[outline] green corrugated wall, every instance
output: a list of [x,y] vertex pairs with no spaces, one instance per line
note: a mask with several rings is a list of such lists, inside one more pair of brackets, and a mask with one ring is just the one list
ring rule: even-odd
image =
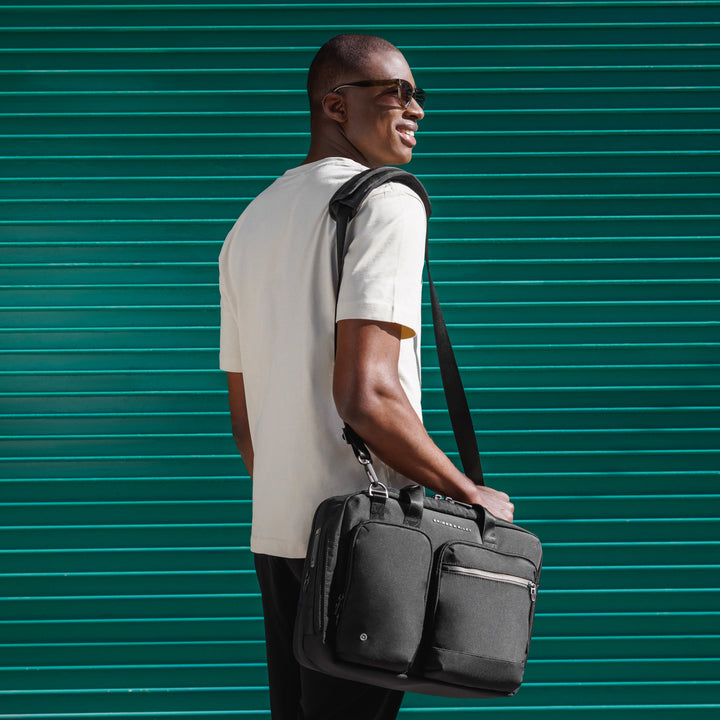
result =
[[[355,30],[380,34],[403,48],[429,98],[412,170],[423,179],[434,201],[431,253],[492,483],[514,496],[518,520],[545,540],[545,567],[526,685],[512,700],[477,702],[407,696],[401,718],[461,717],[630,719],[716,718],[720,707],[720,496],[718,490],[720,151],[720,3],[715,1],[382,3],[72,3],[3,3],[0,13],[0,422],[3,441],[0,492],[0,718],[179,718],[268,718],[260,607],[248,548],[249,484],[229,434],[223,374],[216,370],[219,322],[216,259],[222,240],[249,198],[302,158],[308,143],[304,72],[317,46],[336,32]],[[425,420],[442,446],[452,451],[433,347],[425,350]]]

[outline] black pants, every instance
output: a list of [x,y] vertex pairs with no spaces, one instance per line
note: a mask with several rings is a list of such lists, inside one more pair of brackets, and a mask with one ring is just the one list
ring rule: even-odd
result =
[[273,720],[393,720],[397,715],[404,693],[334,678],[300,666],[293,656],[292,641],[295,616],[300,589],[303,560],[255,554],[255,566],[262,595],[266,640],[271,712]]

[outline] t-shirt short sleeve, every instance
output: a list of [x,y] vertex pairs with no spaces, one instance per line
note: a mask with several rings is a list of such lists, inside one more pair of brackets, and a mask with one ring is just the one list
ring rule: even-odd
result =
[[427,224],[424,205],[417,195],[404,185],[389,183],[372,192],[348,228],[349,247],[346,254],[337,307],[336,320],[361,319],[395,323],[404,326],[403,337],[410,337],[419,333],[421,321],[422,274]]

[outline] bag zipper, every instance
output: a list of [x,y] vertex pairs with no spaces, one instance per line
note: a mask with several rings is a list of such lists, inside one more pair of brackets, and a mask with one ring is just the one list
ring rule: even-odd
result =
[[520,577],[512,575],[477,569],[457,566],[446,565],[444,567],[446,571],[458,574],[486,579],[513,584],[528,588],[532,600],[536,600],[537,590],[537,585],[533,581]]
[[322,593],[324,585],[323,568],[323,559],[319,552],[323,535],[321,532],[322,528],[318,527],[314,533],[309,566],[306,578],[306,588],[309,583],[311,572],[315,573],[313,592],[313,621],[315,632],[322,632],[322,616],[323,612],[322,603]]

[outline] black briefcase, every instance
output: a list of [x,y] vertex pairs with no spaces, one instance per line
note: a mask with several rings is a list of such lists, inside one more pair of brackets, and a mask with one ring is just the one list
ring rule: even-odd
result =
[[[517,525],[496,518],[479,505],[471,506],[442,497],[427,497],[422,487],[412,486],[399,490],[389,489],[379,482],[372,467],[372,458],[361,438],[346,424],[343,434],[369,477],[369,489],[323,501],[315,513],[306,560],[294,636],[294,654],[302,665],[334,676],[393,689],[460,698],[495,697],[515,694],[523,680],[532,630],[542,558],[541,543],[535,535]],[[434,327],[443,384],[465,474],[479,484],[484,482],[470,412],[428,267]],[[386,181],[404,182],[416,191],[430,212],[428,196],[415,177],[399,169],[381,168],[363,172],[344,185],[331,200],[331,213],[337,221],[339,275],[341,279],[347,225],[369,191]]]
[[316,511],[304,575],[294,639],[296,657],[304,666],[335,676],[395,689],[453,697],[489,697],[514,694],[522,683],[532,628],[542,554],[539,539],[522,527],[497,519],[481,507],[425,496],[422,488],[415,486],[395,492],[377,484],[362,492],[325,500]]

